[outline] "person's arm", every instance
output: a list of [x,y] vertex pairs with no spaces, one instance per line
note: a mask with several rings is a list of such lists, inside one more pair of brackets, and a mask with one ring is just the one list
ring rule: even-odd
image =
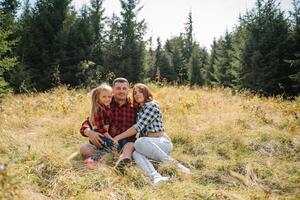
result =
[[99,136],[100,133],[92,130],[88,128],[88,129],[85,130],[84,133],[89,139],[91,143],[95,145],[95,146],[99,148],[102,147],[103,141]]
[[92,144],[93,144],[99,148],[103,145],[100,145],[104,142],[102,140],[99,136],[99,133],[95,131],[91,130],[90,125],[89,119],[85,120],[82,124],[81,129],[80,127],[80,132],[84,137],[88,137]]
[[[112,140],[113,140],[113,139],[109,133],[107,132],[103,133],[104,136]],[[108,130],[108,129],[109,128],[105,129]]]
[[80,130],[81,135],[85,137],[89,137],[86,135],[85,135],[84,131],[89,128],[90,128],[90,126],[89,119],[86,119],[82,124]]
[[137,134],[137,130],[133,127],[135,126],[133,126],[131,127],[125,131],[118,135],[113,138],[113,140],[117,143],[122,139],[132,136],[136,134]]

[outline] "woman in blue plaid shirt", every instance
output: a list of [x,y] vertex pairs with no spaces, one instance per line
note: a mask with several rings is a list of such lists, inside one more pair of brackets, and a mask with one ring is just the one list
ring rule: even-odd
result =
[[143,84],[139,83],[133,86],[133,93],[134,105],[138,108],[137,119],[136,124],[121,134],[114,137],[115,143],[122,139],[133,135],[137,135],[137,139],[134,145],[135,150],[133,153],[133,157],[138,166],[144,170],[145,174],[151,178],[153,184],[156,185],[164,181],[168,181],[170,179],[168,177],[164,177],[158,173],[149,159],[155,160],[161,162],[168,162],[173,163],[182,171],[186,173],[190,173],[189,169],[170,156],[170,154],[173,149],[173,145],[171,141],[168,136],[164,132],[164,128],[162,118],[162,114],[159,106],[157,102],[153,100],[153,96],[151,92],[147,86]]

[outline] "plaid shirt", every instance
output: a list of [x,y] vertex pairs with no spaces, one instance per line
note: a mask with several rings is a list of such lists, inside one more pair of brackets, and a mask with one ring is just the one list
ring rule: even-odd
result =
[[[132,104],[131,104],[129,100],[127,100],[125,104],[121,105],[114,101],[114,99],[113,99],[110,105],[110,124],[108,132],[113,137],[125,131],[135,124],[136,116],[136,111]],[[90,127],[89,125],[89,121],[85,120],[82,125],[80,129],[80,133],[84,136],[87,137],[83,134],[85,129]],[[135,140],[135,136],[130,136],[132,137],[126,139],[129,141],[133,141]]]
[[105,134],[103,133],[108,132],[107,127],[107,126],[111,124],[112,113],[110,109],[107,107],[105,107],[102,109],[99,108],[97,112],[96,112],[94,117],[95,121],[95,125],[92,129],[100,133]]
[[147,136],[149,132],[159,132],[164,131],[164,129],[162,119],[162,114],[160,110],[159,106],[156,102],[152,101],[148,102],[146,102],[144,106],[138,111],[137,116],[137,121],[134,127],[140,134],[141,137],[146,136]]

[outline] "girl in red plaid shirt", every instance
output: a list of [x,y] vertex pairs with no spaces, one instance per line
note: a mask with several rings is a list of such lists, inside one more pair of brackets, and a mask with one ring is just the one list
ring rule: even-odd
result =
[[85,166],[90,169],[95,169],[97,161],[99,161],[103,156],[111,151],[114,145],[112,138],[108,132],[111,118],[111,114],[110,105],[112,98],[112,88],[108,85],[104,83],[92,90],[92,107],[89,119],[89,123],[88,125],[90,129],[99,132],[99,137],[103,140],[102,148],[96,150],[96,153],[92,156],[84,161]]

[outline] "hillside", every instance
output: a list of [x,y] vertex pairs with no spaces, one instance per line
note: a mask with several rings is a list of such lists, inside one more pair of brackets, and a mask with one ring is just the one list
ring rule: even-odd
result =
[[78,153],[79,145],[87,139],[79,134],[79,127],[88,114],[90,106],[90,98],[85,90],[68,90],[64,87],[58,88],[46,93],[38,93],[22,95],[8,96],[0,105],[0,163],[5,163],[5,170],[0,173],[0,199],[182,199],[300,199],[300,97],[292,102],[277,98],[262,98],[246,92],[236,94],[226,89],[217,89],[178,87],[169,86],[161,87],[152,85],[151,88],[163,111],[165,127],[175,146],[175,150],[172,155],[192,169],[193,173],[189,175],[181,174],[173,165],[159,165],[159,172],[172,177],[172,181],[157,188],[150,185],[150,181],[134,166],[129,167],[125,176],[119,176],[111,169],[113,157],[108,162],[108,166],[103,166],[94,171],[86,170],[83,166],[83,162]]

